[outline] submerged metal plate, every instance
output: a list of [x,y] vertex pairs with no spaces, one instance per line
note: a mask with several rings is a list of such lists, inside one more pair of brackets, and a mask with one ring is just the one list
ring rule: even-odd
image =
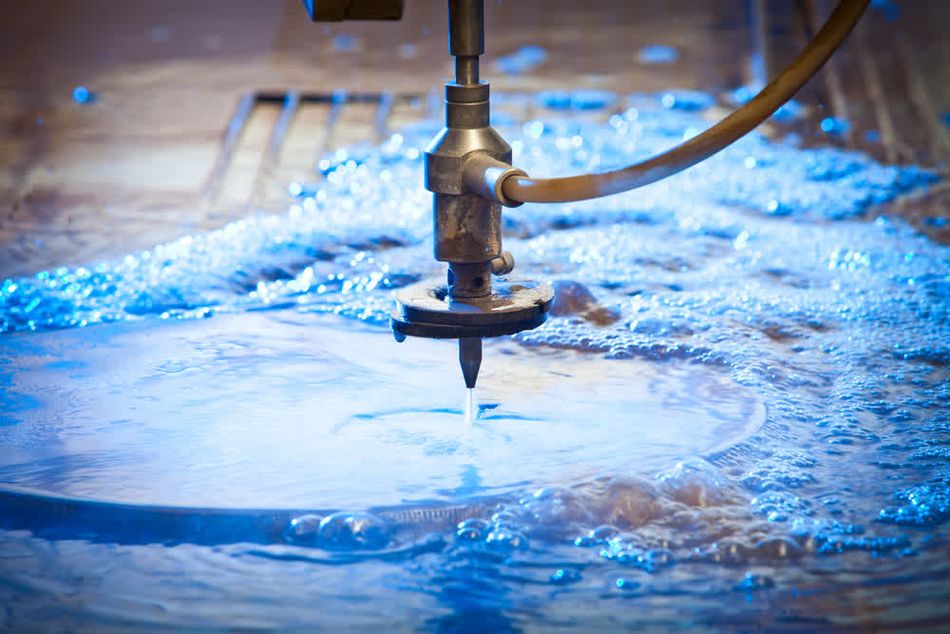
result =
[[433,282],[421,283],[406,288],[396,293],[397,307],[391,318],[392,329],[397,339],[409,336],[432,338],[493,337],[508,335],[535,328],[544,323],[552,305],[554,295],[552,287],[546,283],[528,280],[495,281],[492,295],[485,298],[462,301],[450,298],[446,284]]
[[[414,510],[430,517],[448,508],[522,497],[543,486],[577,487],[611,475],[648,475],[669,467],[683,455],[714,456],[750,438],[765,422],[765,408],[754,392],[733,382],[725,372],[686,362],[655,363],[641,358],[616,361],[577,351],[525,347],[502,339],[491,340],[480,380],[478,418],[467,424],[464,418],[464,390],[454,370],[456,346],[429,338],[397,346],[381,329],[328,315],[275,311],[220,314],[209,320],[152,320],[4,336],[0,342],[0,373],[6,403],[0,418],[0,527],[50,530],[85,539],[89,534],[166,541],[268,541],[294,514],[368,510],[402,525],[429,520],[394,514]],[[466,517],[489,517],[492,511],[474,509]],[[438,530],[450,530],[460,519],[453,517]]]

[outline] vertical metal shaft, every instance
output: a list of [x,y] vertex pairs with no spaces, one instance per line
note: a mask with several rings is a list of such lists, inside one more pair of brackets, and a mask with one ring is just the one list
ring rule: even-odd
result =
[[[481,365],[483,336],[493,338],[536,327],[543,323],[553,301],[553,289],[543,284],[513,284],[506,280],[499,281],[501,288],[492,293],[493,275],[504,276],[515,266],[512,256],[502,250],[502,207],[520,204],[504,195],[502,184],[511,176],[528,177],[524,172],[511,166],[512,148],[490,124],[490,85],[480,79],[480,57],[484,52],[484,0],[445,0],[448,7],[449,51],[455,62],[455,78],[445,84],[445,125],[425,150],[424,186],[433,194],[433,255],[437,261],[448,263],[447,286],[439,282],[418,284],[396,292],[397,310],[391,315],[391,327],[397,342],[411,336],[443,339],[447,337],[459,338],[459,359],[465,384],[469,389],[467,410],[471,421],[477,413],[474,391]],[[359,0],[360,5],[394,4],[401,10],[404,0]],[[322,0],[305,0],[312,14],[326,3]],[[337,0],[333,5],[357,4],[357,0]],[[333,19],[348,17],[342,13]]]
[[479,56],[459,56],[455,58],[455,67],[456,83],[460,85],[474,85],[479,83]]
[[[480,80],[479,58],[484,52],[484,0],[448,0],[449,52],[455,59],[455,80],[446,84],[446,126],[426,151],[426,187],[434,193],[434,247],[436,259],[448,263],[448,297],[459,304],[482,302],[492,296],[492,261],[501,255],[501,204],[493,198],[483,196],[466,186],[463,169],[468,157],[481,152],[492,160],[510,164],[511,148],[489,125],[489,85]],[[459,357],[466,386],[472,390],[476,383],[482,356],[482,341],[476,337],[459,338]]]
[[484,0],[449,0],[449,53],[454,56],[481,56],[484,52]]

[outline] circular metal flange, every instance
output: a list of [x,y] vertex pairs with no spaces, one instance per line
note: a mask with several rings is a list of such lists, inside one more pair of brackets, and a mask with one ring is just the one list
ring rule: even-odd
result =
[[391,327],[398,341],[408,336],[433,338],[497,337],[535,328],[544,323],[553,301],[554,292],[551,286],[541,282],[525,280],[495,281],[491,296],[463,300],[451,299],[446,284],[437,282],[419,283],[396,292],[397,308],[391,316]]

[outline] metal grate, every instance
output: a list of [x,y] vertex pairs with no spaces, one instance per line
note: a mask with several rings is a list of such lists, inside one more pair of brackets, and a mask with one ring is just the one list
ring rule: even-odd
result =
[[232,207],[236,204],[254,208],[266,207],[278,195],[273,188],[278,180],[282,187],[296,178],[315,179],[315,166],[319,158],[339,147],[357,141],[380,143],[388,137],[394,125],[401,125],[433,115],[432,106],[422,95],[414,94],[329,92],[323,93],[304,93],[292,91],[259,91],[247,94],[240,98],[223,135],[218,155],[203,189],[203,205],[211,214],[216,209]]
[[[436,122],[442,119],[443,100],[440,89],[427,94],[409,93],[361,93],[338,91],[316,93],[271,90],[248,93],[239,99],[222,137],[216,159],[203,188],[202,207],[207,217],[212,219],[221,214],[231,219],[235,208],[280,210],[288,203],[287,183],[295,182],[312,182],[320,177],[315,167],[319,160],[339,148],[359,142],[381,144],[398,128],[425,120]],[[514,125],[539,118],[565,118],[564,106],[545,107],[536,93],[500,92],[493,94],[492,114]],[[625,97],[616,94],[604,108],[571,110],[569,118],[602,121],[631,105]]]

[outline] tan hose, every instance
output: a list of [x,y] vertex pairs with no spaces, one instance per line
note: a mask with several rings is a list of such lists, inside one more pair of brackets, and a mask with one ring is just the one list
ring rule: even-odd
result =
[[749,102],[706,131],[667,151],[645,161],[622,168],[601,173],[546,179],[510,175],[503,183],[504,196],[514,201],[547,203],[579,201],[601,197],[648,185],[684,170],[720,151],[758,126],[787,101],[818,71],[850,32],[869,4],[869,0],[840,0],[826,23],[791,65]]

